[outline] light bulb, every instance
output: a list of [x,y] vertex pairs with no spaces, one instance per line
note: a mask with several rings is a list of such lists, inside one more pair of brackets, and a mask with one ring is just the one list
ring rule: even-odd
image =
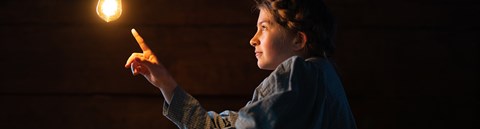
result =
[[99,0],[97,6],[96,11],[99,17],[106,21],[107,22],[113,21],[117,19],[121,16],[122,10],[122,5],[121,0]]

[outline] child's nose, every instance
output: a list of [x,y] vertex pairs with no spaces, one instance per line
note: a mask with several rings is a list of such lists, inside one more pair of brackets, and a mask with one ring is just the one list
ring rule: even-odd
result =
[[252,36],[252,39],[250,41],[250,45],[253,47],[257,46],[261,43],[260,42],[257,37],[257,34],[255,34],[253,38]]
[[253,47],[257,46],[259,43],[255,40],[250,40],[250,45]]

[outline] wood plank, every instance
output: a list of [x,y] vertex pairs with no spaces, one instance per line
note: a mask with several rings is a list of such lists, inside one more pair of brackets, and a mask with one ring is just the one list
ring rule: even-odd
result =
[[[134,78],[128,69],[123,68],[125,61],[132,52],[140,52],[139,48],[130,34],[129,27],[108,27],[100,28],[93,26],[52,27],[38,26],[32,27],[2,27],[0,34],[0,40],[3,44],[0,50],[6,53],[12,53],[7,56],[2,56],[0,66],[8,69],[3,72],[9,78],[1,78],[2,92],[35,93],[39,92],[94,93],[147,93],[154,94],[156,90],[140,76]],[[161,60],[183,87],[194,94],[251,94],[253,90],[268,73],[257,68],[252,48],[247,44],[251,34],[251,28],[235,28],[213,27],[204,28],[174,27],[161,28],[153,27],[139,27],[138,29]],[[242,86],[241,90],[232,90]]]
[[[394,27],[401,28],[414,26],[415,27],[444,27],[479,28],[478,22],[480,22],[476,12],[480,11],[478,7],[479,3],[473,0],[451,1],[442,0],[442,1],[423,0],[417,1],[399,1],[391,2],[375,0],[344,0],[340,1],[326,1],[335,15],[340,26],[355,27],[361,27],[370,26],[383,28]],[[122,16],[119,20],[108,24],[135,25],[225,25],[254,25],[258,16],[251,9],[254,4],[252,0],[240,1],[235,1],[235,4],[229,1],[215,0],[201,0],[191,1],[187,0],[165,1],[154,0],[132,1],[124,1],[124,12]],[[16,25],[33,24],[62,25],[105,24],[96,14],[95,10],[96,4],[96,0],[57,1],[53,0],[11,0],[3,2],[0,9],[1,19],[0,24],[9,25],[13,24]]]
[[[76,129],[99,128],[124,128],[147,129],[161,128],[164,129],[174,129],[177,127],[165,117],[162,115],[163,98],[159,96],[149,96],[97,95],[40,95],[0,95],[0,103],[2,103],[0,115],[0,127],[5,128],[25,128],[48,129]],[[219,112],[223,109],[237,110],[245,104],[245,98],[241,97],[227,97],[200,97],[207,110],[213,110]]]
[[474,96],[465,96],[460,98],[447,96],[441,97],[424,96],[422,97],[387,97],[378,95],[377,97],[355,98],[351,98],[349,102],[355,117],[357,126],[359,128],[383,129],[388,128],[396,128],[400,129],[405,128],[443,128],[441,129],[458,128],[472,129],[476,126],[475,124],[478,120],[476,117],[478,105],[471,105],[477,101]]
[[480,3],[474,3],[448,2],[444,3],[415,1],[368,1],[358,1],[360,2],[342,3],[336,4],[334,1],[331,5],[331,9],[338,22],[339,26],[354,28],[387,28],[391,29],[420,28],[425,29],[446,28],[479,29],[479,25],[477,24],[480,20],[476,12],[480,11],[477,7]]
[[[1,51],[7,53],[15,53],[8,56],[2,56],[0,66],[6,68],[3,72],[7,78],[1,78],[2,92],[37,93],[63,92],[70,93],[142,93],[157,94],[156,90],[141,77],[132,77],[128,69],[123,68],[124,62],[131,52],[140,50],[134,40],[130,37],[128,28],[63,27],[55,28],[41,26],[20,28],[16,27],[2,27],[0,41],[9,44],[2,44]],[[360,91],[365,88],[386,95],[409,95],[420,96],[422,92],[410,91],[411,87],[405,86],[414,83],[427,86],[422,88],[426,90],[434,90],[435,95],[441,95],[450,91],[448,87],[459,82],[465,88],[472,89],[476,88],[471,84],[477,84],[474,77],[478,76],[478,54],[477,50],[479,39],[475,36],[478,31],[445,30],[441,31],[423,30],[384,30],[352,29],[338,32],[337,41],[337,59],[345,77],[346,87],[352,91]],[[255,59],[251,57],[252,49],[246,43],[250,36],[250,28],[184,28],[180,27],[164,28],[140,27],[141,32],[157,53],[169,70],[183,87],[192,94],[226,94],[249,95],[262,79],[268,75],[268,71],[257,70],[255,63]],[[454,94],[470,94],[469,90],[459,90]],[[456,74],[460,75],[450,79],[446,78]],[[35,33],[35,35],[24,35],[30,33]],[[421,73],[409,74],[417,71]],[[407,91],[411,94],[402,94]]]
[[[236,1],[234,5],[229,1],[217,0],[198,0],[194,1],[186,0],[177,0],[173,1],[163,0],[144,0],[140,1],[130,0],[123,0],[123,10],[121,18],[116,22],[122,24],[174,24],[178,25],[187,24],[232,24],[255,23],[256,18],[252,13],[251,8],[254,1]],[[20,23],[32,24],[106,24],[96,15],[96,8],[97,0],[73,0],[68,1],[50,0],[9,0],[2,2],[0,10],[1,24],[22,24]]]
[[[124,128],[147,129],[159,128],[166,129],[172,129],[176,128],[171,122],[162,115],[162,99],[160,96],[126,95],[38,95],[0,95],[0,102],[2,105],[0,108],[0,127],[5,128],[25,128],[48,129],[62,129],[66,128],[73,129],[98,128]],[[462,99],[453,98],[448,96],[440,97],[384,97],[378,96],[376,97],[360,97],[354,98],[350,97],[350,104],[357,121],[358,128],[406,128],[414,126],[424,128],[453,128],[457,127],[464,128],[474,127],[477,107],[470,104],[477,102],[474,96],[466,96]],[[213,110],[219,112],[228,109],[235,110],[241,107],[247,99],[245,97],[225,96],[196,96],[207,110]],[[456,105],[451,107],[446,104]]]
[[[344,79],[345,86],[347,91],[364,95],[361,91],[366,90],[375,94],[369,94],[375,96],[379,95],[386,96],[423,96],[427,90],[429,96],[462,95],[473,95],[478,83],[477,78],[479,74],[477,66],[480,65],[479,61],[478,46],[479,38],[474,36],[480,32],[476,31],[455,31],[447,30],[441,31],[419,30],[369,30],[361,29],[359,30],[347,30],[337,35],[337,51],[336,60]],[[452,90],[452,86],[458,87]]]

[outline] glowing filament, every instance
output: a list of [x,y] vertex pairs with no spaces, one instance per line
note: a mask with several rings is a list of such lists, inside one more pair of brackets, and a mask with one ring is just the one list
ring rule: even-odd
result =
[[121,0],[99,0],[98,4],[97,5],[97,13],[101,18],[107,22],[113,21],[117,19],[121,16],[122,10]]

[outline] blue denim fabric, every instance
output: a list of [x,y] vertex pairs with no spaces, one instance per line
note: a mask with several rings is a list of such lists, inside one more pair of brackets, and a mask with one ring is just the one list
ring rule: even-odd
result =
[[189,128],[193,129],[206,128],[272,129],[274,128],[297,129],[356,129],[355,121],[352,114],[340,79],[331,63],[327,59],[311,58],[306,60],[297,56],[293,56],[282,63],[255,89],[252,100],[237,112],[227,110],[221,113],[209,112],[202,108],[198,101],[180,88],[175,89],[173,98],[170,104],[164,103],[163,114],[180,128]]

